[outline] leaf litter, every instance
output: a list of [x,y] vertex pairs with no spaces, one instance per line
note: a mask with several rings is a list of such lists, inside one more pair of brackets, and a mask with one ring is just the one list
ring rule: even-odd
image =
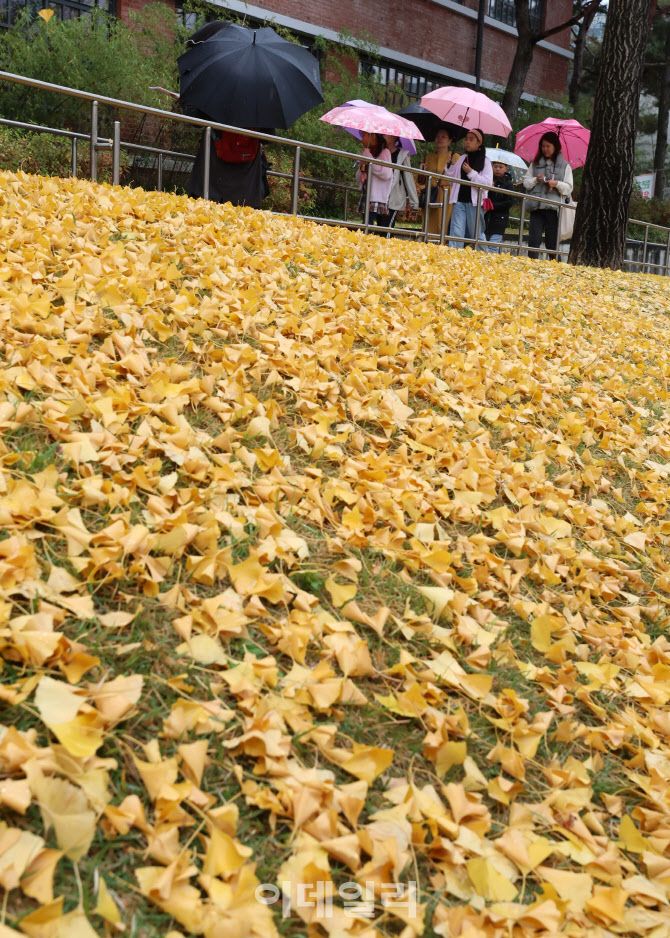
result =
[[2,938],[113,935],[344,936],[667,936],[670,914],[670,645],[666,636],[670,595],[668,286],[665,280],[405,243],[170,195],[2,173],[0,316],[4,340],[0,365],[0,628],[3,714],[0,741]]

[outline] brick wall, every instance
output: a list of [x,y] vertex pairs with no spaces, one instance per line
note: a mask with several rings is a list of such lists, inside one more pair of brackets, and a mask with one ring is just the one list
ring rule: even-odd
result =
[[[476,20],[427,0],[252,0],[253,4],[269,12],[290,17],[339,32],[346,26],[354,33],[360,30],[369,33],[381,46],[470,74],[474,71]],[[569,59],[538,47],[526,89],[531,94],[556,96],[566,93]],[[515,47],[515,36],[486,25],[484,39],[483,78],[501,84],[506,83]],[[546,27],[568,20],[572,12],[572,0],[547,0]],[[568,49],[570,41],[569,29],[550,38],[552,43]],[[463,6],[476,11],[479,0],[466,0]],[[137,3],[143,0],[121,0],[122,3]]]
[[[147,0],[117,0],[116,7],[117,15],[123,20],[127,20],[131,11],[138,11],[144,8],[147,4]],[[167,4],[174,7],[174,3]]]
[[[545,5],[545,17],[543,27],[545,30],[551,28],[569,20],[573,13],[571,0],[546,0]],[[554,44],[566,49],[570,49],[570,30],[567,29],[550,37],[549,41]]]

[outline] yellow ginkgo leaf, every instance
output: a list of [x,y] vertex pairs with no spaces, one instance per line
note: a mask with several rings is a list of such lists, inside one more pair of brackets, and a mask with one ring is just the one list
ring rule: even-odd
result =
[[469,878],[478,895],[490,902],[510,902],[517,896],[518,890],[503,874],[498,871],[490,860],[484,857],[480,857],[467,861],[466,867]]
[[109,891],[104,878],[101,875],[98,880],[98,887],[97,902],[93,911],[111,924],[115,925],[121,923],[121,913],[116,903],[112,897]]
[[326,579],[325,586],[330,595],[333,605],[338,608],[353,600],[357,592],[357,586],[354,584],[340,584],[336,582],[332,575]]

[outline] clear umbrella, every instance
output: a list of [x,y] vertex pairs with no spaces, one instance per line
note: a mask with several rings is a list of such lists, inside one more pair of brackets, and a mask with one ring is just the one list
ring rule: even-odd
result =
[[527,170],[527,165],[522,158],[513,152],[495,147],[486,147],[486,156],[493,162],[498,162],[504,164],[508,169],[512,177],[514,185],[520,184]]

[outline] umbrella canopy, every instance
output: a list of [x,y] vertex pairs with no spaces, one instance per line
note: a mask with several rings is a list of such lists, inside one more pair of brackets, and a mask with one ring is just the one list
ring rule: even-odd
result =
[[434,113],[417,102],[413,102],[396,113],[414,122],[427,141],[434,140],[438,130],[443,129],[447,130],[452,140],[456,142],[466,136],[467,130],[459,125],[440,120]]
[[180,101],[183,107],[197,109],[216,121],[246,128],[271,127],[287,128],[304,113],[323,101],[317,60],[305,49],[280,37],[271,28],[253,29],[228,23],[204,40],[195,44],[178,59],[180,82]]
[[479,128],[483,133],[499,136],[507,136],[512,129],[506,114],[498,104],[484,94],[465,87],[445,86],[430,92],[422,97],[421,105],[429,110],[442,120],[454,123],[468,130]]
[[487,157],[493,162],[498,162],[504,164],[508,169],[512,177],[514,185],[518,185],[522,180],[527,170],[527,165],[523,159],[513,152],[495,147],[489,147],[485,149]]
[[[410,155],[415,155],[417,151],[413,139],[406,137],[399,137],[400,144],[401,148],[408,151]],[[377,107],[361,99],[353,99],[344,103],[341,107]],[[364,131],[351,128],[343,127],[342,129],[356,137],[360,140]]]
[[343,105],[332,109],[319,119],[334,126],[342,127],[350,131],[360,131],[377,133],[422,140],[423,136],[414,123],[379,106],[371,105],[361,107]]
[[590,139],[590,131],[574,119],[564,120],[553,118],[548,118],[541,122],[528,126],[517,134],[515,148],[515,152],[529,161],[533,160],[537,154],[541,137],[547,132],[552,131],[558,135],[564,157],[573,168],[584,165]]

